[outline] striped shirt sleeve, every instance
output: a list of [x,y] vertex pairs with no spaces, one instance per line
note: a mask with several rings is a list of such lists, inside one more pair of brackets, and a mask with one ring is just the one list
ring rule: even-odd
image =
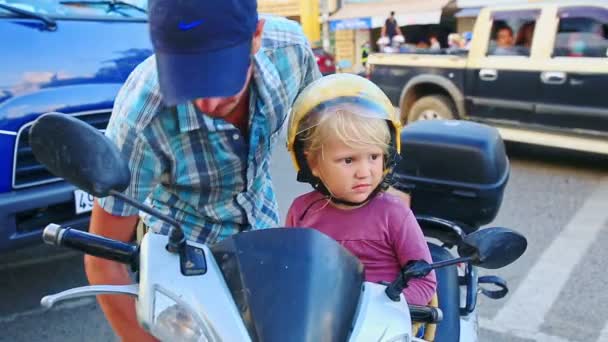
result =
[[[137,71],[135,71],[118,94],[113,112],[105,134],[111,140],[116,144],[124,159],[128,161],[131,178],[130,183],[124,194],[140,202],[145,201],[158,183],[162,172],[162,168],[160,160],[150,144],[150,140],[154,139],[153,134],[138,128],[135,123],[140,115],[146,111],[156,110],[152,94],[148,91],[149,87],[140,77],[134,77]],[[139,211],[116,198],[109,196],[98,200],[99,205],[108,213],[118,216],[128,216],[137,215]]]

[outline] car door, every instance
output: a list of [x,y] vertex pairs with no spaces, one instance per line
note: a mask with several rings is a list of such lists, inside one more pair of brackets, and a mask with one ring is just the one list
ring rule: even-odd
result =
[[[485,32],[475,31],[473,39],[478,41],[471,50],[465,83],[467,87],[466,96],[468,113],[473,118],[480,121],[504,122],[517,124],[529,122],[534,112],[535,99],[538,93],[538,85],[536,81],[539,76],[539,70],[535,69],[530,47],[533,42],[535,25],[541,11],[537,9],[524,10],[498,10],[490,12],[477,20],[486,21]],[[524,45],[523,32],[527,29],[532,29],[527,41]]]
[[536,106],[535,122],[548,128],[590,135],[608,136],[608,97],[606,93],[608,86],[608,8],[604,6],[563,6],[558,9],[555,19],[557,23],[551,27],[557,28],[552,34],[551,55],[547,62],[543,64],[543,70],[538,81],[540,90],[538,102]]

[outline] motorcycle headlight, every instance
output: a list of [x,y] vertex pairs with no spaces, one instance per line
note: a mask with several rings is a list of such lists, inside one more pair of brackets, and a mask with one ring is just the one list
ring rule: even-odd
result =
[[[408,334],[401,334],[403,335],[395,336],[385,341],[388,342],[410,342],[410,335]],[[421,340],[415,339],[412,341],[423,341],[425,340]]]
[[157,290],[155,295],[154,312],[154,324],[152,328],[152,334],[162,341],[206,342],[216,341],[211,335],[209,330],[200,317],[184,302],[177,300],[172,296],[170,297],[166,294]]

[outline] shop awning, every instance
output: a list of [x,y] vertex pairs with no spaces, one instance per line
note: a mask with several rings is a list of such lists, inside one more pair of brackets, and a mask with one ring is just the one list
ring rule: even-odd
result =
[[377,28],[383,26],[391,11],[395,11],[395,18],[400,26],[432,24],[439,24],[443,8],[450,0],[401,0],[399,1],[390,1],[359,3],[347,3],[329,18],[330,22],[330,29],[333,31],[343,29],[352,29]]
[[469,8],[465,8],[458,11],[455,15],[455,17],[460,18],[473,17],[473,18],[477,17],[480,11],[481,11],[481,7],[473,7]]

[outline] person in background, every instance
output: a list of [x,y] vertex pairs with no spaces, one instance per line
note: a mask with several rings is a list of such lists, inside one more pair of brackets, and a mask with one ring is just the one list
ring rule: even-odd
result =
[[535,22],[531,21],[526,23],[521,26],[517,34],[517,38],[515,40],[515,45],[520,52],[524,55],[529,55],[530,53],[534,31],[535,26]]
[[519,53],[514,48],[514,44],[513,31],[510,26],[504,25],[499,27],[496,31],[496,47],[491,54],[498,55],[518,55]]
[[429,37],[430,47],[428,47],[432,50],[439,50],[441,49],[441,45],[436,34],[431,34]]
[[392,45],[393,36],[394,37],[399,35],[402,36],[399,26],[395,18],[395,12],[391,11],[389,16],[386,20],[384,25],[382,28],[381,33],[381,37],[388,37],[389,42],[388,43],[389,46]]
[[463,47],[461,34],[456,33],[450,33],[448,36],[448,48],[451,49],[455,50],[460,49]]
[[429,41],[428,40],[423,38],[424,39],[420,39],[416,44],[416,48],[419,49],[429,49],[430,47],[431,46]]
[[370,44],[369,42],[365,42],[361,47],[361,59],[362,65],[365,69],[367,67],[367,63],[368,57],[370,53]]

